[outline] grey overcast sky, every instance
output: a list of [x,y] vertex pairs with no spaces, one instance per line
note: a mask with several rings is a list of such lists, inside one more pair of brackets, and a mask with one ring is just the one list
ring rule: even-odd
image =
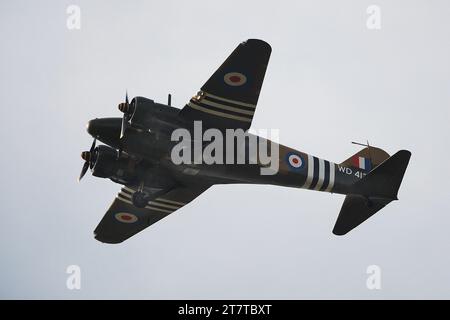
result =
[[[450,222],[449,181],[450,26],[448,1],[363,1],[81,1],[4,1],[0,1],[0,97],[3,119],[0,127],[2,147],[1,165],[3,169],[0,208],[0,298],[149,298],[153,299],[242,298],[345,298],[450,298],[449,226]],[[120,115],[116,105],[124,99],[125,90],[163,102],[171,91],[174,105],[181,108],[240,42],[249,38],[261,38],[274,48],[252,127],[280,129],[280,143],[339,163],[359,150],[349,142],[366,140],[392,154],[401,148],[411,150],[412,157],[396,202],[344,237],[335,237],[331,232],[344,196],[270,186],[213,186],[197,200],[120,245],[106,245],[94,240],[92,232],[120,188],[114,183],[88,176],[79,184],[76,180],[82,165],[80,154],[93,141],[84,128],[88,119]],[[66,29],[66,8],[73,3],[81,8],[81,30]],[[81,267],[81,290],[66,289],[66,267],[75,264]],[[366,289],[367,269],[371,264],[381,267],[381,290]],[[368,30],[366,7],[374,4],[381,9],[381,30]]]

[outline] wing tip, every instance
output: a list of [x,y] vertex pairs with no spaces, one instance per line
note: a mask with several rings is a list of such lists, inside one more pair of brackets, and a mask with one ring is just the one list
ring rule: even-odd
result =
[[403,156],[404,157],[409,159],[410,158],[412,154],[411,151],[404,149],[400,150],[397,153]]
[[266,52],[271,52],[272,50],[270,44],[263,40],[254,38],[252,38],[247,40],[242,43],[244,45],[249,45],[268,51]]
[[107,237],[108,236],[103,236],[94,232],[94,237],[97,241],[108,244],[118,244],[123,242],[124,240],[115,239]]
[[347,231],[346,231],[334,228],[332,231],[332,233],[336,236],[342,236],[347,234],[349,232]]

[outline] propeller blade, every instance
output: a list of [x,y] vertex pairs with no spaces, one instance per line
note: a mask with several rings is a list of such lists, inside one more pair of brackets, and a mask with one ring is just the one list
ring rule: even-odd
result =
[[128,123],[127,116],[124,112],[124,114],[122,118],[121,130],[120,135],[120,139],[122,139],[125,133],[126,128]]
[[96,138],[94,138],[93,142],[90,149],[90,153],[92,154],[95,148],[96,144]]
[[78,182],[80,182],[82,178],[83,178],[87,171],[89,167],[89,162],[86,161],[83,166],[79,177],[78,180]]
[[129,103],[128,94],[126,90],[126,93],[125,102],[126,106],[125,111],[122,118],[121,128],[120,139],[122,139],[125,133],[126,127],[127,129],[128,121]]
[[89,168],[96,145],[96,139],[95,137],[91,146],[90,151],[84,151],[81,156],[85,161],[85,162],[82,168],[80,175],[78,179],[78,181],[79,183],[84,176]]

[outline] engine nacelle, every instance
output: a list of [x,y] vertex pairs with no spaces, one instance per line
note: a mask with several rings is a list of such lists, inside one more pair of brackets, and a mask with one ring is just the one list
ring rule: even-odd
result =
[[104,178],[109,178],[114,181],[120,183],[127,183],[131,182],[135,179],[135,175],[134,170],[130,169],[133,166],[129,166],[128,163],[130,159],[122,157],[118,158],[117,150],[108,146],[100,145],[95,149],[93,157],[94,158],[91,164],[92,175],[97,177]]
[[109,146],[101,145],[95,148],[94,155],[94,160],[91,165],[92,175],[103,178],[109,178],[114,175],[116,170],[117,156],[117,151]]
[[151,128],[153,124],[154,117],[157,112],[158,107],[153,100],[142,97],[135,97],[131,104],[133,107],[133,112],[131,118],[131,124],[137,127],[142,128]]

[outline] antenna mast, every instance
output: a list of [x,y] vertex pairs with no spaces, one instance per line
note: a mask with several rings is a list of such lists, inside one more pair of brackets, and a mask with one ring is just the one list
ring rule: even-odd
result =
[[357,145],[364,146],[368,148],[369,158],[371,166],[372,167],[373,167],[373,163],[370,150],[370,145],[368,139],[366,144],[365,144],[357,142],[352,141],[351,143]]

